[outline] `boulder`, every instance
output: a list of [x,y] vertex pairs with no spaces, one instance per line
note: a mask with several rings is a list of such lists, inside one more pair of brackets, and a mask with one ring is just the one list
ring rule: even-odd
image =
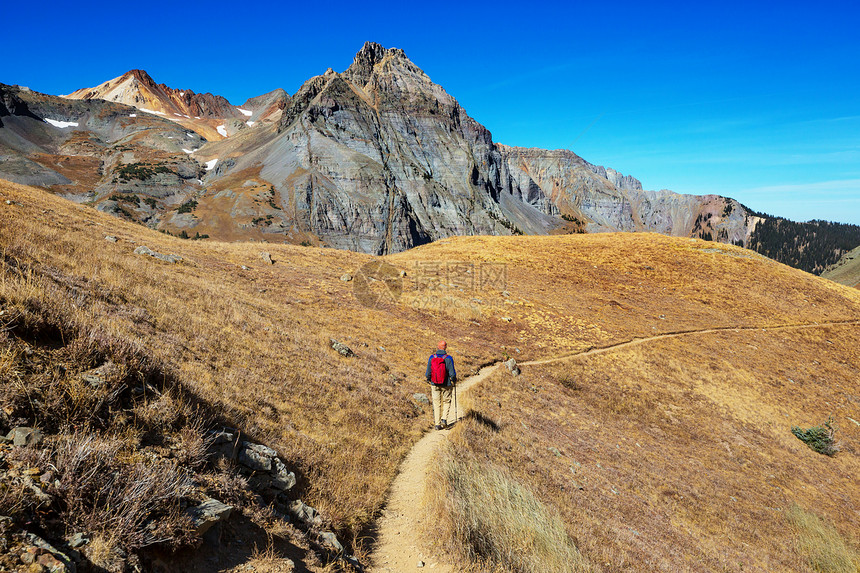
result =
[[26,427],[16,427],[7,434],[6,438],[12,442],[14,446],[34,446],[39,444],[43,440],[44,436],[42,432],[36,428]]
[[152,250],[145,246],[141,245],[134,249],[134,254],[141,255],[147,255],[172,264],[184,260],[181,256],[173,254],[166,255]]
[[511,358],[505,362],[505,365],[508,370],[513,376],[517,376],[521,373],[520,369],[517,364],[516,360],[513,358]]
[[269,252],[264,251],[260,253],[260,255],[261,259],[267,264],[271,265],[275,264]]
[[223,457],[229,460],[236,459],[238,447],[238,441],[235,433],[227,430],[214,430],[207,433],[211,441],[209,451],[215,455]]
[[262,445],[246,442],[242,442],[240,446],[238,459],[239,463],[255,471],[263,471],[268,472],[272,470],[273,464],[273,458],[277,458],[277,451]]
[[412,397],[414,401],[420,404],[424,404],[429,405],[430,403],[429,399],[426,394],[422,393],[413,393]]
[[354,356],[354,352],[346,345],[333,339],[330,339],[330,346],[340,354],[345,357],[350,357]]
[[272,459],[271,482],[271,487],[284,491],[288,490],[295,486],[296,482],[296,478],[294,473],[288,470],[281,460],[276,457]]
[[332,550],[337,553],[343,553],[344,549],[342,545],[339,541],[336,536],[333,532],[322,532],[319,536],[320,541],[322,545]]
[[346,282],[352,281],[353,279],[352,275],[348,273],[344,273],[340,278],[341,281]]
[[296,500],[288,505],[289,514],[295,519],[308,527],[319,526],[323,522],[317,511],[300,500]]
[[105,240],[109,242],[115,243],[118,241],[117,237],[108,235],[109,236],[105,236]]
[[212,498],[206,498],[202,503],[194,507],[188,509],[187,512],[198,535],[202,535],[216,524],[228,519],[232,511],[232,507]]

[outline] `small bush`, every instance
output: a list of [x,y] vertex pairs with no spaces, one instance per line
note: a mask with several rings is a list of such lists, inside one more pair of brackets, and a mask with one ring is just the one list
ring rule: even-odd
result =
[[178,208],[177,212],[181,214],[184,213],[188,213],[192,212],[198,205],[197,201],[192,199],[184,203]]
[[590,571],[591,567],[568,536],[561,518],[547,507],[526,486],[516,481],[505,469],[476,461],[459,458],[446,451],[430,478],[432,491],[428,492],[435,515],[434,524],[437,533],[448,538],[451,547],[470,563],[477,564],[496,570],[531,573]]
[[832,425],[832,416],[823,425],[815,426],[805,429],[796,426],[792,426],[791,431],[796,437],[805,443],[812,449],[817,452],[825,455],[832,456],[836,454],[839,450],[834,438],[835,429]]
[[797,545],[798,549],[807,559],[811,568],[816,572],[825,573],[856,573],[860,568],[860,555],[850,547],[836,529],[816,515],[801,508],[797,504],[793,504],[786,512],[786,516],[798,532]]

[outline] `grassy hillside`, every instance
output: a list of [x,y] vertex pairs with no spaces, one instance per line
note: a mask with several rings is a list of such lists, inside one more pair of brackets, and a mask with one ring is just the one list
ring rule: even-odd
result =
[[[360,555],[400,460],[429,425],[429,415],[412,394],[427,391],[422,381],[425,358],[440,337],[448,340],[461,376],[508,355],[524,360],[554,357],[650,336],[707,329],[729,329],[715,334],[689,335],[552,365],[525,367],[522,378],[500,378],[480,388],[474,410],[499,428],[475,421],[456,430],[457,454],[474,458],[479,467],[502,467],[561,517],[568,534],[595,568],[605,570],[695,569],[701,563],[730,570],[804,567],[793,527],[783,516],[789,502],[819,513],[845,535],[856,528],[858,429],[846,416],[859,420],[857,325],[799,330],[770,330],[777,326],[858,320],[860,293],[731,246],[649,234],[534,237],[477,237],[449,239],[381,259],[394,267],[386,280],[373,280],[361,266],[381,260],[350,252],[284,245],[183,240],[154,232],[31,188],[0,182],[0,241],[4,257],[0,305],[19,318],[7,344],[38,339],[38,324],[56,323],[103,354],[143,356],[183,388],[186,398],[282,454],[300,479],[294,495],[313,505]],[[834,459],[812,453],[790,433],[790,426],[821,424],[832,413],[843,449]],[[69,431],[50,413],[16,402],[0,421],[1,431],[19,423],[42,424],[52,436]],[[90,363],[69,362],[52,380],[68,385],[96,359],[88,354]],[[139,245],[183,258],[175,265],[132,252]],[[347,344],[356,355],[347,358],[331,348],[330,338]],[[261,259],[261,250],[270,253],[274,265]],[[69,346],[62,337],[51,344]]]
[[857,287],[860,288],[860,246],[846,253],[835,265],[828,268],[821,276],[847,286]]

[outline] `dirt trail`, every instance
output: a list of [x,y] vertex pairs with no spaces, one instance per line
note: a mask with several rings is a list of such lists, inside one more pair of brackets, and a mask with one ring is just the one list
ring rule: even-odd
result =
[[[378,534],[377,543],[371,559],[370,570],[379,573],[395,573],[430,570],[436,573],[453,573],[454,569],[443,556],[434,554],[421,537],[424,516],[420,506],[424,497],[424,483],[430,467],[429,462],[441,443],[447,439],[447,431],[429,431],[412,449],[402,464],[399,472],[392,484],[387,505],[378,524]],[[834,322],[780,325],[761,327],[723,327],[667,333],[646,337],[556,357],[523,362],[520,366],[541,365],[618,350],[658,340],[694,335],[701,335],[729,331],[761,330],[766,331],[852,325],[860,325],[860,320]],[[458,383],[458,419],[462,418],[467,409],[464,398],[471,388],[485,379],[502,364],[498,363],[483,368],[476,374]],[[424,566],[419,569],[418,562],[423,562]]]
[[[379,536],[372,560],[372,571],[396,573],[423,570],[418,568],[419,561],[423,561],[428,570],[447,573],[452,571],[451,566],[436,559],[419,537],[422,530],[423,517],[419,507],[424,495],[424,482],[429,470],[429,461],[439,446],[447,437],[448,430],[434,431],[429,432],[415,445],[401,465],[399,473],[392,484],[387,505],[378,524]],[[457,387],[458,399],[458,419],[462,418],[466,410],[462,399],[469,389],[489,376],[500,364],[494,364],[483,368],[476,374],[460,382]]]

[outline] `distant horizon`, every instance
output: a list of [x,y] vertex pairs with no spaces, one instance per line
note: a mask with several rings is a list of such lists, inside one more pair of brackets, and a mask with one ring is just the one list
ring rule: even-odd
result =
[[[306,80],[327,70],[344,71],[366,40],[405,50],[406,56],[460,102],[468,114],[492,132],[494,142],[512,146],[570,150],[586,160],[641,180],[644,189],[728,196],[756,211],[797,221],[817,219],[860,225],[860,75],[850,72],[860,60],[860,41],[852,29],[860,10],[846,1],[814,12],[801,2],[719,3],[642,5],[631,1],[599,6],[541,3],[528,7],[534,18],[507,12],[496,4],[444,4],[427,15],[416,7],[378,13],[335,2],[323,12],[301,4],[286,11],[276,3],[260,3],[249,13],[273,15],[253,23],[255,35],[238,25],[234,38],[224,31],[223,44],[200,43],[198,30],[224,30],[233,5],[218,1],[194,6],[157,3],[145,14],[117,14],[96,10],[70,32],[61,12],[38,7],[42,30],[37,38],[22,27],[9,26],[9,44],[23,47],[4,67],[0,81],[56,96],[97,85],[137,68],[147,71],[155,81],[175,88],[222,95],[235,105],[280,87],[293,95]],[[73,64],[59,63],[56,54],[66,52],[69,38],[96,36],[107,49],[91,48]],[[187,51],[172,42],[147,42],[144,50],[127,38],[176,38],[185,20],[191,24]],[[492,41],[472,31],[477,22],[482,30],[517,31],[510,41]],[[280,34],[280,13],[289,21],[308,22]],[[312,25],[324,23],[325,36]]]

